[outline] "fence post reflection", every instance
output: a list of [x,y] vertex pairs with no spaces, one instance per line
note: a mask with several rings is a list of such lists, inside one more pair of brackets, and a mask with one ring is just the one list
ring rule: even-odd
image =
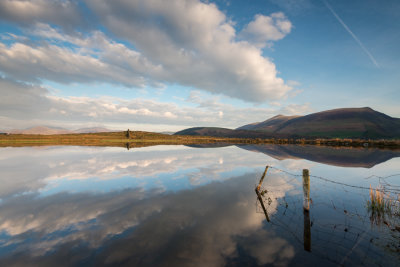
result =
[[311,251],[311,233],[310,212],[310,181],[309,170],[307,169],[303,169],[303,199],[304,197],[303,204],[304,228],[304,232],[303,236],[304,240],[304,250],[309,251]]

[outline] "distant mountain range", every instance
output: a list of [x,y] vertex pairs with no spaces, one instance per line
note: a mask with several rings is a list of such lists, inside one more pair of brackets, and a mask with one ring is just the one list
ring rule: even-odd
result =
[[400,119],[391,117],[383,113],[378,112],[368,107],[362,108],[344,108],[324,111],[303,116],[290,116],[278,115],[266,120],[267,121],[253,123],[242,126],[235,129],[230,129],[214,127],[200,127],[185,129],[174,134],[178,135],[195,135],[225,137],[260,138],[299,138],[303,137],[308,138],[368,138],[372,139],[389,138],[400,138]]
[[1,131],[2,132],[4,132],[14,134],[36,134],[45,135],[62,134],[83,133],[91,133],[106,132],[110,132],[114,131],[106,128],[100,127],[81,128],[76,130],[70,130],[58,127],[42,126],[35,126],[37,127],[32,127],[25,129],[17,129]]

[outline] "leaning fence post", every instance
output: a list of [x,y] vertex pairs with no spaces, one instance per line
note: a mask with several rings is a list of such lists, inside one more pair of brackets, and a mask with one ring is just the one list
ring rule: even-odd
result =
[[311,233],[310,212],[309,213],[310,206],[310,181],[309,170],[307,169],[303,169],[303,194],[304,198],[303,203],[304,228],[304,236],[303,234],[304,242],[304,249],[307,251],[311,251]]
[[266,167],[262,176],[260,179],[259,184],[260,185],[256,186],[255,190],[257,197],[260,202],[262,208],[266,217],[267,221],[270,222],[270,221],[266,208],[265,208],[263,200],[259,191],[260,189],[267,172],[267,171],[269,167],[270,166],[266,166]]

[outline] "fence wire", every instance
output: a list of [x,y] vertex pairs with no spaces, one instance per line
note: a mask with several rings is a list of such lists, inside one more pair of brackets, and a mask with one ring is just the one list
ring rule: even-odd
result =
[[373,175],[362,179],[378,178],[380,183],[379,192],[384,192],[383,196],[390,209],[381,212],[377,212],[370,208],[371,198],[371,188],[363,186],[342,183],[326,177],[310,175],[309,198],[310,207],[308,212],[304,207],[303,175],[293,173],[274,167],[269,166],[266,176],[256,191],[258,197],[256,211],[260,213],[265,213],[267,219],[272,227],[278,227],[279,232],[283,231],[290,238],[315,256],[328,261],[336,265],[349,266],[355,265],[370,266],[395,266],[400,264],[400,213],[399,196],[400,190],[399,186],[389,184],[386,179],[400,174],[393,174],[385,177]]

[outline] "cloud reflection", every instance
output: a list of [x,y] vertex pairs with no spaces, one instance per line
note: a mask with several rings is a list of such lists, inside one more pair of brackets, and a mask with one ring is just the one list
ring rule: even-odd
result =
[[[162,187],[171,190],[201,185],[216,180],[227,179],[230,173],[241,168],[243,174],[247,170],[261,167],[269,157],[241,150],[235,147],[229,147],[217,149],[197,149],[180,146],[167,146],[171,150],[166,150],[161,146],[151,148],[136,149],[132,151],[125,151],[118,148],[63,147],[51,147],[43,149],[38,154],[35,148],[26,147],[22,148],[0,148],[0,161],[1,177],[0,198],[3,199],[14,195],[39,192],[43,194],[71,191],[77,192],[86,190],[97,191],[110,191],[128,187],[143,187],[147,188]],[[87,180],[86,187],[81,181]],[[169,182],[174,179],[174,183]],[[169,183],[165,184],[167,179]]]
[[[3,244],[0,249],[0,255],[11,248],[13,244],[18,244],[14,251],[0,258],[0,264],[17,264],[29,263],[41,265],[47,265],[63,263],[63,259],[70,258],[69,264],[82,264],[89,261],[95,264],[152,265],[219,266],[238,256],[237,247],[243,247],[248,253],[248,257],[252,257],[262,264],[281,260],[287,262],[293,255],[293,248],[284,240],[262,229],[264,215],[255,212],[255,197],[252,180],[260,173],[251,173],[221,182],[215,182],[204,186],[169,194],[157,192],[131,189],[101,194],[82,193],[78,194],[63,193],[46,197],[38,197],[33,195],[14,197],[7,200],[0,206],[0,228],[3,233]],[[254,246],[239,237],[258,236],[258,242],[263,246]],[[261,253],[260,248],[265,249],[269,253]]]
[[[262,153],[255,153],[235,147],[211,148],[194,148],[179,146],[159,146],[126,151],[119,148],[70,147],[24,148],[0,148],[0,199],[0,266],[29,264],[45,266],[64,265],[126,265],[215,266],[238,263],[245,259],[252,263],[284,265],[289,265],[295,256],[295,249],[290,243],[271,228],[266,227],[264,214],[256,212],[256,200],[253,187],[259,180],[266,164],[297,171],[304,166],[313,166],[313,171],[327,171],[332,178],[348,180],[349,173],[367,175],[366,170],[337,168],[300,160],[286,160],[280,161]],[[294,193],[302,194],[292,189],[300,186],[296,180],[291,180],[276,169],[270,169],[264,183],[273,198],[282,198]],[[398,159],[393,159],[379,167],[373,167],[381,173],[390,172],[398,169]],[[269,212],[274,213],[277,207],[273,202]],[[352,179],[354,184],[362,180]]]

